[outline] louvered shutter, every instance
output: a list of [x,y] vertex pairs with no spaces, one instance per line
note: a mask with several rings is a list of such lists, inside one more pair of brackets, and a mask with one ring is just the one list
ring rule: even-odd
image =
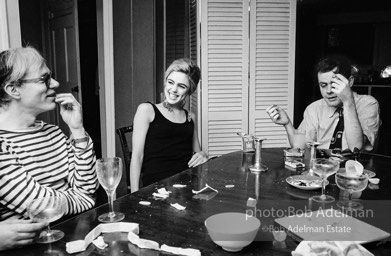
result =
[[289,145],[284,127],[274,124],[270,119],[265,110],[269,105],[276,104],[286,110],[293,123],[294,77],[295,30],[296,10],[296,0],[251,0],[250,45],[250,67],[249,118],[249,132],[259,137],[263,137],[267,139],[263,143],[262,147],[284,147]]
[[[197,12],[198,9],[197,0],[190,0],[189,3],[189,47],[190,59],[194,61],[199,64],[199,59],[198,55],[197,46],[199,43],[199,32],[197,28],[199,23]],[[190,100],[190,109],[194,114],[196,118],[195,122],[198,126],[197,128],[199,135],[201,130],[201,124],[198,120],[200,119],[198,113],[200,113],[199,109],[201,106],[200,102],[198,102],[200,91],[201,91],[202,81],[199,82],[197,90],[191,95]],[[201,138],[200,134],[198,138]]]
[[203,150],[208,151],[209,156],[220,155],[241,149],[241,141],[235,133],[248,130],[248,63],[249,23],[248,1],[236,0],[204,0],[200,1],[201,7],[201,49],[202,89],[201,93],[202,101],[202,144]]

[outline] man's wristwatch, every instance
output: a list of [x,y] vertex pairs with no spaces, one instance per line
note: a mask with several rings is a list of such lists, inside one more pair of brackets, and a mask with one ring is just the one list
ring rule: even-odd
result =
[[74,144],[80,144],[78,143],[88,142],[89,138],[90,137],[85,136],[87,137],[84,137],[72,140],[74,141]]

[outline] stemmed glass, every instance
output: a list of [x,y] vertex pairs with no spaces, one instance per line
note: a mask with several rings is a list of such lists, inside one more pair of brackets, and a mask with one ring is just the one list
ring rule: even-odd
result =
[[347,175],[346,170],[343,171],[341,170],[336,173],[335,178],[336,183],[339,188],[349,193],[349,200],[347,201],[339,201],[336,205],[348,211],[356,210],[362,208],[362,205],[360,203],[352,201],[352,196],[354,192],[360,192],[364,190],[367,186],[368,184],[368,177],[365,173],[359,176],[349,175]]
[[267,139],[263,138],[260,138],[254,137],[254,141],[256,142],[255,159],[255,160],[254,164],[249,166],[249,170],[252,172],[264,172],[268,170],[268,167],[262,163],[261,153],[262,145],[262,141]]
[[311,197],[312,200],[316,202],[325,203],[330,203],[334,201],[334,197],[325,194],[325,186],[328,175],[329,176],[336,173],[338,171],[339,167],[339,161],[337,161],[329,159],[318,158],[318,159],[313,160],[313,170],[316,174],[322,178],[322,194],[319,196],[315,196]]
[[125,216],[123,213],[118,212],[114,212],[113,205],[113,197],[116,189],[121,179],[123,166],[121,158],[117,157],[110,157],[108,158],[104,158],[97,160],[96,165],[96,169],[99,182],[105,190],[107,194],[110,211],[111,212],[103,214],[98,217],[98,220],[102,222],[117,222],[123,220]]
[[[65,197],[55,196],[46,197],[35,199],[28,205],[27,210],[29,217],[35,222],[44,222],[49,223],[57,220],[61,218],[65,212],[67,207],[67,203]],[[48,224],[46,231],[43,231],[40,236],[36,241],[38,243],[51,243],[59,240],[64,236],[64,232],[57,230],[51,230]]]

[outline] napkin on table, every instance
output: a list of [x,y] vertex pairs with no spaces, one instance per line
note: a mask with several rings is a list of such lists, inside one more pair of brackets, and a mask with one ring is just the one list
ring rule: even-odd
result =
[[374,256],[368,250],[356,242],[348,241],[302,241],[292,253],[292,256]]

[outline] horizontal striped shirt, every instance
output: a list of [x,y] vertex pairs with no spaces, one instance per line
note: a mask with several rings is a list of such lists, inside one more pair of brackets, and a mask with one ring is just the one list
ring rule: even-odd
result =
[[90,138],[87,147],[83,149],[74,146],[72,142],[58,127],[38,120],[33,129],[21,131],[12,131],[0,130],[0,220],[11,218],[28,218],[27,209],[29,202],[36,198],[52,195],[58,195],[66,198],[67,204],[67,210],[65,214],[76,214],[92,208],[95,204],[93,197],[98,185],[95,169],[95,153],[93,149],[93,144]]

